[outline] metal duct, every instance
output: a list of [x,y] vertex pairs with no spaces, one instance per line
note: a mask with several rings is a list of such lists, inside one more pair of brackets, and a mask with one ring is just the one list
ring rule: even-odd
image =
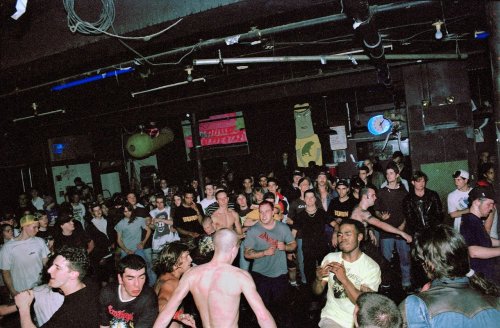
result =
[[367,0],[342,0],[342,5],[345,13],[354,20],[353,28],[360,34],[363,43],[363,47],[368,55],[371,59],[377,71],[378,82],[384,84],[388,88],[392,88],[392,82],[388,65],[384,53],[384,49],[381,36],[378,31],[374,22],[374,18]]

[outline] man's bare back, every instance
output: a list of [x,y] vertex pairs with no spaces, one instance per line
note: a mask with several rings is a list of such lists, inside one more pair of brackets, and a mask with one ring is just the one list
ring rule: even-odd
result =
[[243,293],[250,306],[254,312],[261,327],[276,328],[275,320],[266,308],[260,296],[257,292],[255,284],[249,273],[231,265],[239,251],[238,237],[234,231],[227,229],[218,230],[214,237],[215,253],[213,259],[208,263],[189,269],[182,277],[177,288],[166,306],[160,313],[153,328],[165,328],[173,318],[175,312],[185,296],[191,291],[205,328],[229,328],[238,327],[240,295]]
[[196,267],[186,273],[186,278],[189,282],[189,289],[193,296],[205,327],[238,327],[240,295],[243,292],[242,287],[251,277],[247,272],[228,264],[207,263],[207,264]]

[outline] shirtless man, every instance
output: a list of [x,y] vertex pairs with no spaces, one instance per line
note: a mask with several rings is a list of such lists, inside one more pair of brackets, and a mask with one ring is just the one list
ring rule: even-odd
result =
[[160,313],[153,328],[162,328],[167,327],[184,297],[191,291],[205,328],[238,327],[240,295],[243,294],[256,315],[260,327],[277,327],[274,319],[264,305],[261,298],[257,292],[255,285],[249,273],[231,265],[239,251],[238,237],[234,231],[224,228],[215,233],[215,253],[213,258],[209,263],[192,268],[183,275],[178,285],[166,306]]
[[[172,242],[164,247],[161,252],[155,267],[155,270],[159,277],[155,285],[155,291],[158,296],[158,301],[159,311],[163,310],[171,298],[179,283],[181,277],[191,266],[192,261],[188,245],[177,242]],[[174,319],[175,321],[179,321],[189,326],[195,327],[195,322],[192,316],[187,314],[182,313],[182,308]],[[168,327],[173,328],[183,327],[179,322],[174,322]]]
[[[380,220],[371,214],[368,210],[368,208],[374,205],[376,198],[377,200],[376,191],[373,188],[367,187],[361,189],[360,194],[360,201],[358,205],[354,209],[350,218],[362,222],[365,226],[368,224],[376,227],[387,232],[399,235],[403,238],[410,244],[412,240],[412,237],[406,233]],[[372,242],[376,244],[376,240],[373,235],[370,235]],[[337,241],[335,240],[335,247]],[[332,243],[334,242],[332,237]],[[336,235],[336,232],[333,233]]]
[[216,211],[212,213],[212,219],[215,230],[219,230],[223,228],[227,228],[233,230],[241,237],[243,237],[243,234],[240,220],[237,212],[229,208],[228,209],[229,198],[225,190],[219,190],[216,194],[216,200],[219,206],[219,207]]

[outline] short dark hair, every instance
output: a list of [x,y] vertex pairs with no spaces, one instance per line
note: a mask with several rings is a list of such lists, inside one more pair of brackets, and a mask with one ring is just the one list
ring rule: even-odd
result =
[[180,257],[181,257],[182,253],[190,251],[189,247],[185,244],[178,242],[171,242],[164,247],[160,253],[156,262],[155,261],[154,269],[158,276],[163,275],[161,274],[172,272],[175,270],[175,266],[178,262]]
[[155,195],[155,200],[160,199],[162,199],[164,203],[166,202],[166,198],[164,194],[163,193],[159,193]]
[[184,188],[183,195],[184,197],[186,194],[190,194],[195,195],[196,193],[196,192],[193,188],[189,187],[185,189]]
[[391,161],[387,164],[385,172],[386,171],[390,169],[394,170],[395,173],[398,174],[400,173],[399,168],[395,162],[393,161]]
[[263,205],[267,205],[272,209],[274,209],[274,204],[266,200],[262,201],[259,205],[259,210]]
[[358,170],[359,171],[364,171],[368,172],[370,171],[368,167],[365,165],[363,165],[359,167]]
[[269,183],[273,183],[277,185],[278,187],[279,185],[279,183],[277,179],[272,177],[270,178],[268,178],[267,181],[268,185]]
[[79,272],[79,279],[82,280],[86,275],[90,266],[90,263],[86,249],[79,247],[71,247],[65,245],[58,250],[55,255],[59,255],[69,262],[69,268],[70,270]]
[[122,258],[121,258],[118,264],[117,269],[119,275],[123,277],[123,274],[127,268],[130,269],[138,271],[144,268],[146,268],[146,263],[144,259],[140,256],[135,254],[129,254]]
[[309,189],[305,191],[304,194],[304,198],[306,194],[311,193],[316,197],[316,193],[315,193],[314,189]]
[[276,196],[271,192],[266,192],[263,197],[265,199],[263,200],[271,198],[275,200],[276,198]]
[[367,292],[361,294],[356,301],[359,309],[356,317],[359,327],[367,327],[390,328],[398,328],[402,326],[402,318],[399,310],[394,301],[386,296],[372,292]]
[[343,225],[347,224],[354,225],[356,230],[359,235],[360,233],[364,235],[365,231],[365,229],[363,225],[360,221],[348,218],[344,218],[346,219],[343,219],[339,226],[339,228]]
[[425,182],[429,181],[428,180],[428,176],[423,172],[419,170],[418,170],[414,172],[412,176],[412,181],[417,181],[422,178],[424,178]]

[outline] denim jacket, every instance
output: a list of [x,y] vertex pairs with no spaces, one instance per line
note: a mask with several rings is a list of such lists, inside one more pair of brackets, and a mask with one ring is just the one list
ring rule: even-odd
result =
[[404,327],[447,327],[460,328],[464,327],[479,328],[499,327],[500,323],[500,301],[497,297],[485,295],[469,286],[469,279],[465,277],[452,279],[446,278],[433,281],[430,289],[417,295],[410,295],[401,303],[400,308],[403,317]]

